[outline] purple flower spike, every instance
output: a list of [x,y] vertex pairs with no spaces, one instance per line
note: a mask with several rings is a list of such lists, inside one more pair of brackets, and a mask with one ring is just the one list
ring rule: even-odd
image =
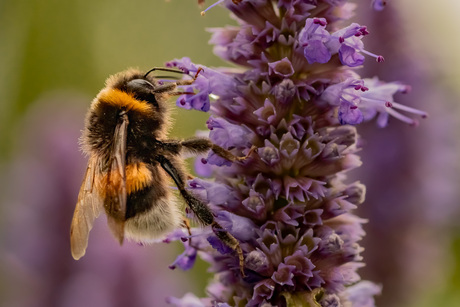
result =
[[[363,266],[360,241],[364,235],[362,224],[367,221],[354,215],[354,210],[364,202],[365,188],[360,182],[347,183],[347,171],[361,166],[358,133],[361,123],[376,118],[378,126],[386,126],[390,115],[410,124],[417,122],[406,114],[427,117],[425,112],[399,104],[393,97],[398,93],[407,93],[409,88],[397,82],[384,83],[377,78],[363,80],[353,68],[364,65],[364,57],[370,56],[383,63],[383,58],[364,49],[363,37],[370,35],[365,26],[347,21],[352,15],[354,5],[346,0],[227,0],[217,2],[229,9],[239,25],[211,30],[215,53],[239,68],[210,68],[192,63],[188,57],[168,63],[191,74],[202,68],[195,83],[185,89],[197,94],[182,97],[185,107],[201,109],[206,101],[202,96],[211,96],[207,125],[212,142],[246,159],[229,161],[211,152],[208,157],[199,160],[213,166],[212,180],[192,179],[189,183],[191,191],[208,203],[217,222],[237,240],[244,257],[242,274],[238,254],[208,228],[193,229],[192,247],[185,242],[185,251],[174,264],[187,269],[193,262],[196,252],[206,261],[215,277],[207,289],[209,306],[374,306],[373,296],[380,293],[380,287],[359,278],[358,269]],[[187,306],[185,301],[178,301],[177,306]],[[198,305],[206,301],[193,298]]]

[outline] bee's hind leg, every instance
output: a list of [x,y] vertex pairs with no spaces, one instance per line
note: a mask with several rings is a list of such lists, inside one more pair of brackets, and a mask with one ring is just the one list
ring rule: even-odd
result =
[[245,276],[244,271],[244,258],[242,250],[238,241],[235,237],[225,230],[221,225],[217,223],[213,215],[208,206],[195,197],[186,190],[184,180],[185,174],[181,174],[167,158],[163,156],[157,156],[156,159],[165,171],[169,174],[176,184],[181,194],[188,206],[194,213],[196,217],[202,225],[210,225],[213,231],[222,242],[233,250],[237,252],[239,260],[240,271],[243,277]]

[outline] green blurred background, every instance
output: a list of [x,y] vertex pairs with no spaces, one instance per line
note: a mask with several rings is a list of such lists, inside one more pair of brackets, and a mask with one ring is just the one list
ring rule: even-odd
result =
[[[0,4],[0,159],[1,245],[0,306],[127,306],[159,306],[165,305],[164,297],[170,295],[180,296],[189,291],[202,295],[209,275],[204,274],[205,266],[202,262],[190,272],[169,271],[167,267],[182,250],[182,246],[164,244],[145,247],[129,244],[120,249],[105,228],[105,222],[98,221],[86,257],[77,263],[72,260],[68,248],[68,228],[85,165],[85,159],[78,150],[77,141],[87,107],[110,75],[130,67],[146,70],[175,58],[189,56],[194,62],[212,66],[224,65],[223,61],[214,56],[208,42],[210,35],[204,28],[235,24],[226,11],[218,6],[203,18],[195,0],[137,0],[133,1],[107,0],[60,1],[56,0],[2,0]],[[460,10],[456,0],[439,2],[410,0],[390,2],[401,7],[399,12],[409,34],[407,43],[429,60],[428,69],[443,87],[458,96],[459,41],[455,16]],[[456,227],[450,227],[450,232],[442,234],[446,249],[439,251],[441,261],[449,260],[437,277],[413,298],[413,306],[460,306],[460,236]],[[206,114],[195,111],[176,110],[173,135],[179,137],[193,136],[196,129],[205,129]],[[100,273],[100,284],[94,283],[92,277],[77,275],[83,271],[90,275],[92,270]],[[104,279],[116,280],[117,284],[104,288]],[[117,270],[124,272],[119,276],[109,275]],[[102,272],[103,262],[112,265]],[[146,288],[140,294],[140,283]],[[117,298],[114,302],[102,296]],[[134,304],[133,296],[141,299]],[[368,5],[368,1],[362,0],[361,5]],[[454,137],[447,140],[459,143]]]
[[[0,3],[1,67],[0,77],[1,95],[0,114],[1,148],[2,156],[8,155],[11,150],[11,143],[13,138],[8,129],[38,98],[51,91],[74,90],[92,97],[101,89],[107,76],[131,67],[146,69],[157,66],[177,57],[189,56],[199,63],[205,63],[210,66],[222,64],[208,45],[209,34],[203,30],[207,27],[221,26],[232,22],[224,9],[215,9],[212,13],[202,17],[196,1],[184,0],[164,1],[160,0],[112,1],[59,1],[55,0],[37,1],[4,1]],[[174,132],[190,131],[194,124],[190,121],[177,120],[181,124]],[[204,117],[197,117],[194,113],[197,122],[202,122]]]

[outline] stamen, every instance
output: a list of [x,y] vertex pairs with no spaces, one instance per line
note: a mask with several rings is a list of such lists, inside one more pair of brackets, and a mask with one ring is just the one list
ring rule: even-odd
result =
[[383,62],[384,60],[383,56],[375,54],[366,50],[362,49],[363,50],[359,50],[363,53],[373,57],[377,59],[375,60],[378,62]]
[[217,5],[224,2],[224,0],[220,0],[211,5],[199,14],[201,14],[201,16],[204,16],[208,10]]
[[368,31],[366,26],[362,26],[359,30],[360,34],[364,36],[369,34],[369,31]]
[[410,85],[403,85],[403,88],[399,91],[404,94],[411,92],[412,88]]
[[415,126],[416,126],[418,122],[414,119],[408,117],[400,113],[395,111],[391,108],[386,109],[387,113],[396,118],[410,125]]
[[424,118],[428,117],[428,113],[425,112],[420,110],[403,105],[395,102],[394,103],[393,101],[392,106],[394,109],[397,109],[411,113],[420,115],[423,119]]
[[323,26],[326,26],[327,25],[327,21],[325,20],[323,20],[319,18],[314,18],[313,23],[316,24]]

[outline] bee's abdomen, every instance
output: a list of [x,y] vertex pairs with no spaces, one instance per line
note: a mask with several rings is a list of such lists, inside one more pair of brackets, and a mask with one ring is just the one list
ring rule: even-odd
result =
[[153,175],[151,169],[144,163],[134,163],[126,165],[126,189],[128,195],[136,193],[152,185],[154,180],[153,179]]
[[128,198],[127,201],[127,206],[126,219],[128,219],[152,209],[157,201],[157,200],[172,197],[167,185],[168,179],[164,178],[164,174],[157,169],[158,166],[147,165],[143,163],[139,163],[137,167],[129,166],[127,168],[126,182]]
[[179,227],[182,220],[181,212],[169,185],[169,181],[165,172],[161,169],[159,165],[150,165],[149,163],[148,167],[152,172],[152,180],[150,184],[141,189],[128,194],[127,205],[125,228],[125,235],[127,239],[132,239],[136,241],[144,242],[161,237],[165,234]]

